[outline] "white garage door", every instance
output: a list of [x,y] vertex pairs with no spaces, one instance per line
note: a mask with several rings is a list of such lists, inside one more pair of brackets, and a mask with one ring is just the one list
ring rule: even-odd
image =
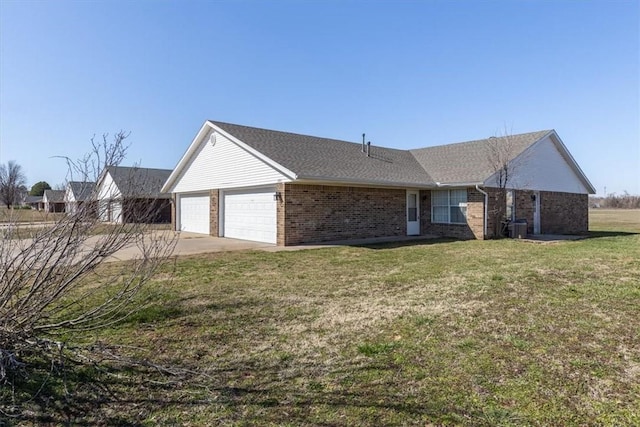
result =
[[276,202],[274,198],[275,189],[260,190],[225,192],[224,197],[224,237],[233,238],[271,243],[276,243],[276,231],[277,227],[276,214]]
[[180,219],[179,226],[181,231],[194,232],[194,233],[209,234],[210,230],[210,198],[208,193],[199,194],[179,195],[179,211]]

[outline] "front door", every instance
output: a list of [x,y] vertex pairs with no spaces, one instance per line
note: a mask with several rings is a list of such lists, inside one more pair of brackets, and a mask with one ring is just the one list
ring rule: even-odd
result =
[[407,190],[407,235],[420,235],[419,209],[419,192],[414,190]]
[[533,217],[533,222],[534,220],[533,229],[534,235],[537,235],[541,233],[540,220],[540,195],[539,191],[534,191],[533,210],[534,208]]

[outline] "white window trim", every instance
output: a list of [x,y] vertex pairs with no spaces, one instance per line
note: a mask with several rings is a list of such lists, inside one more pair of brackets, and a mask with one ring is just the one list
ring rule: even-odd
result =
[[[466,193],[467,189],[465,188],[463,189],[459,188],[458,189],[436,190],[432,190],[431,199],[431,222],[437,224],[443,224],[464,225],[468,224],[467,217],[467,207],[468,201],[459,203],[456,205],[451,205],[451,191],[459,191],[464,190]],[[437,207],[447,207],[447,221],[438,221],[434,220],[434,207],[436,207],[433,201],[435,200],[434,193],[437,192],[447,192],[447,205],[437,205]],[[465,222],[451,222],[451,207],[464,207]]]

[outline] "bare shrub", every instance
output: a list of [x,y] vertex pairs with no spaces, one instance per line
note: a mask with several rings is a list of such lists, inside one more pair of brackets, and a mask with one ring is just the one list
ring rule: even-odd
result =
[[602,200],[601,207],[606,208],[634,209],[640,209],[640,196],[632,195],[625,191],[623,195],[617,195],[614,193],[608,195]]
[[[135,311],[139,304],[131,305],[141,289],[156,270],[172,253],[176,240],[175,233],[154,230],[148,223],[155,213],[153,208],[137,210],[136,221],[115,223],[106,225],[99,220],[101,215],[97,192],[94,188],[88,200],[50,225],[34,231],[32,239],[19,239],[17,222],[11,220],[0,228],[0,342],[0,384],[10,384],[14,387],[30,373],[29,357],[53,360],[60,357],[64,349],[81,348],[73,341],[79,331],[95,330],[122,320]],[[92,141],[92,153],[76,161],[67,158],[69,177],[95,183],[106,166],[116,165],[125,158],[127,133],[119,132],[110,141],[105,134],[100,142]],[[118,251],[129,246],[136,246],[138,255],[128,263],[102,265]],[[145,182],[131,182],[132,186],[143,186]]]

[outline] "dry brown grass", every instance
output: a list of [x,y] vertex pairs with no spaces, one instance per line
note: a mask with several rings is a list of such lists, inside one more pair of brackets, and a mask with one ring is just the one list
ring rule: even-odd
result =
[[254,252],[222,253],[181,258],[158,275],[146,295],[147,306],[127,322],[105,332],[84,337],[122,346],[120,352],[186,371],[187,375],[169,375],[144,367],[134,368],[105,363],[98,369],[85,369],[72,380],[76,390],[71,401],[55,394],[63,385],[53,386],[41,408],[54,422],[64,420],[102,424],[185,425],[448,425],[490,426],[569,425],[640,425],[640,234],[631,234],[638,224],[632,223],[625,228],[601,226],[616,231],[588,239],[538,246],[519,241],[433,241],[419,244],[337,248],[274,253]]
[[52,222],[57,220],[64,216],[64,213],[52,213],[44,211],[40,211],[31,209],[7,209],[5,206],[0,209],[0,223],[35,223]]
[[640,232],[640,209],[591,209],[589,212],[589,226],[590,230],[601,231],[617,231]]

